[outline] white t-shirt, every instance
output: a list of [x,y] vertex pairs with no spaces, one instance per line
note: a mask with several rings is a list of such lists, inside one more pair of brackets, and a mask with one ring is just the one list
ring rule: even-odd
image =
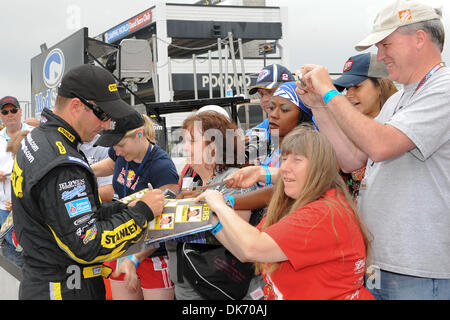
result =
[[[10,138],[7,134],[6,128],[0,130],[0,170],[6,173],[11,173],[14,161],[12,154],[10,152],[6,152],[7,144]],[[11,199],[11,184],[10,175],[4,182],[0,182],[0,209],[6,210],[5,206],[5,202]],[[23,123],[21,130],[26,130],[30,131],[35,128]]]
[[450,68],[442,68],[434,74],[414,93],[418,83],[406,86],[388,100],[375,120],[381,123],[390,125],[400,130],[414,142],[416,148],[395,158],[376,163],[368,159],[365,176],[361,184],[358,202],[363,219],[373,238],[368,257],[368,265],[376,265],[387,271],[421,277],[436,278],[450,278],[450,102]]
[[[96,163],[109,157],[108,152],[109,148],[105,147],[99,146],[94,147],[94,144],[101,135],[97,135],[91,142],[86,142],[81,145],[81,150],[85,155],[88,160],[89,164],[92,165]],[[99,187],[106,186],[104,185],[112,184],[112,179],[113,175],[103,177],[97,177],[97,182]]]

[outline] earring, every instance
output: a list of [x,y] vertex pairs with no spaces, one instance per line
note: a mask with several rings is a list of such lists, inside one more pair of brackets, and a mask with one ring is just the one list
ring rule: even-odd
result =
[[142,137],[142,133],[139,132],[138,135],[138,137]]

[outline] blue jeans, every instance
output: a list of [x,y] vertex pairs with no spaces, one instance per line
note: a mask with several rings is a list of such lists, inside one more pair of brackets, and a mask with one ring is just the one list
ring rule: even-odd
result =
[[[0,227],[6,220],[10,212],[11,211],[0,209]],[[15,247],[13,243],[12,236],[13,228],[6,234],[5,238],[6,242]]]
[[450,300],[450,279],[438,279],[417,277],[394,273],[383,270],[379,270],[379,282],[377,286],[367,284],[368,279],[366,279],[366,286],[374,296],[376,300]]

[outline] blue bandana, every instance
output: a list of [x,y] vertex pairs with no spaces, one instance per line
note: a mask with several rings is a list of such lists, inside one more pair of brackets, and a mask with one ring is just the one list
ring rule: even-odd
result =
[[274,97],[277,96],[284,98],[292,102],[296,105],[303,111],[311,117],[313,116],[311,110],[303,104],[303,103],[295,90],[296,88],[296,83],[297,82],[294,81],[290,82],[286,82],[279,86],[273,95]]

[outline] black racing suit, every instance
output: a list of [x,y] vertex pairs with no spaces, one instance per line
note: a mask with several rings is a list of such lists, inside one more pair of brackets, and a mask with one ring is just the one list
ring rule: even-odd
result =
[[18,241],[23,248],[23,278],[20,285],[19,299],[105,299],[105,289],[102,276],[109,276],[111,270],[101,263],[119,257],[133,244],[141,239],[148,221],[153,219],[153,212],[143,201],[139,202],[133,207],[129,207],[119,202],[101,204],[96,179],[85,157],[79,149],[82,141],[71,125],[45,108],[41,116],[47,121],[33,130],[22,141],[16,156],[11,177],[12,189],[13,218]]

